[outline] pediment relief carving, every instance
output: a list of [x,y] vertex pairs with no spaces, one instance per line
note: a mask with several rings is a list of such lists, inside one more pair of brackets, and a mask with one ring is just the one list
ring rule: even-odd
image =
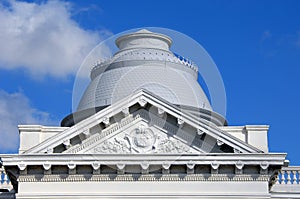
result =
[[[165,120],[148,112],[148,111],[142,109],[137,111],[135,114],[130,114],[119,122],[112,124],[107,128],[87,138],[80,144],[67,149],[64,153],[89,153],[93,154],[106,153],[119,153],[123,154],[132,153],[182,153],[197,152],[197,150],[191,149],[190,145],[194,137],[192,137],[185,133],[175,125],[170,124]],[[181,140],[174,138],[178,135]]]
[[110,154],[135,154],[139,153],[152,154],[168,154],[172,153],[176,154],[181,153],[200,153],[181,141],[160,130],[154,126],[150,127],[145,123],[141,122],[132,129],[122,132],[115,136],[111,138],[104,141],[97,146],[87,151],[87,153],[94,154],[103,154],[101,153]]

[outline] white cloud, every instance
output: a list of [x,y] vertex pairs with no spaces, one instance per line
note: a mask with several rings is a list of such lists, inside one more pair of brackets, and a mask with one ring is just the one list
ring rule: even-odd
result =
[[65,77],[71,74],[75,74],[77,70],[84,58],[94,46],[98,44],[101,39],[101,34],[110,34],[109,31],[102,30],[102,32],[89,31],[83,29],[72,19],[72,15],[70,11],[70,4],[62,1],[49,1],[40,4],[34,3],[23,2],[11,0],[0,3],[0,68],[13,69],[23,67],[27,69],[34,77],[39,78],[45,75],[51,75],[57,77]]
[[48,125],[55,123],[50,118],[49,114],[31,107],[29,99],[21,92],[13,93],[8,93],[0,89],[0,153],[9,152],[17,152],[19,145],[19,135],[17,125],[22,124],[41,124]]

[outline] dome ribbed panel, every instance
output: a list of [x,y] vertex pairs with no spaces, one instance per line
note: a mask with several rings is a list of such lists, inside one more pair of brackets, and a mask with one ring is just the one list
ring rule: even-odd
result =
[[206,97],[206,96],[196,80],[188,73],[168,67],[162,68],[161,66],[149,65],[140,65],[142,66],[118,68],[106,71],[93,80],[87,89],[78,107],[78,110],[82,110],[95,107],[111,105],[113,103],[118,101],[140,89],[145,89],[176,105],[184,105],[211,110],[210,104]]

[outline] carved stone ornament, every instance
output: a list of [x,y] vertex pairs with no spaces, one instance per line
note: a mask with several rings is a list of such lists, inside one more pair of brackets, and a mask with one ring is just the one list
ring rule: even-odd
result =
[[96,161],[92,163],[92,166],[94,170],[96,170],[100,168],[100,163]]
[[53,153],[53,148],[47,148],[47,152],[48,154]]
[[163,169],[169,169],[171,165],[170,163],[166,162],[165,161],[162,165]]
[[195,165],[195,163],[191,161],[187,163],[187,167],[190,169],[194,169]]
[[184,123],[184,120],[182,118],[178,118],[177,121],[177,122],[180,128],[181,127],[182,127]]
[[217,145],[220,146],[224,144],[224,142],[218,139],[217,141]]
[[22,163],[18,164],[18,168],[22,171],[24,171],[26,169],[27,165],[25,163],[21,162]]
[[131,132],[131,138],[134,149],[140,152],[143,151],[148,151],[152,149],[154,144],[156,140],[156,138],[152,130],[141,125],[140,127]]
[[124,169],[126,165],[124,163],[120,162],[121,163],[117,163],[117,165],[116,165],[119,170],[123,170]]
[[65,146],[69,146],[70,144],[70,139],[65,139],[63,142],[63,143]]
[[211,167],[216,170],[217,169],[219,168],[219,163],[217,161],[213,161],[211,164]]
[[104,117],[103,119],[103,123],[107,126],[111,125],[110,124],[110,122],[109,117]]
[[241,170],[244,166],[244,163],[240,161],[236,162],[236,165],[235,165],[237,169]]
[[177,140],[164,139],[165,140],[160,141],[157,147],[158,154],[159,153],[189,153],[190,151],[190,147]]
[[90,134],[90,130],[89,129],[85,129],[83,132],[84,135],[87,136]]
[[129,108],[127,107],[122,109],[122,113],[123,113],[125,117],[129,115]]
[[98,147],[94,148],[94,153],[111,153],[115,154],[118,153],[122,154],[131,153],[131,148],[128,143],[125,139],[123,140],[115,138],[114,139],[113,141],[106,141],[103,143],[102,143],[100,147]]
[[240,153],[242,152],[238,149],[234,148],[234,153]]
[[43,167],[45,170],[49,170],[51,168],[51,164],[49,162],[45,162],[43,165]]
[[93,153],[97,154],[102,153],[121,154],[150,153],[156,153],[165,154],[176,153],[174,154],[183,153],[191,153],[191,148],[187,145],[181,141],[169,136],[165,135],[159,135],[155,133],[149,128],[147,124],[142,124],[134,129],[129,133],[124,132],[116,136],[105,141],[93,149]]
[[75,163],[71,161],[71,163],[70,161],[67,165],[69,169],[73,169],[77,166],[76,165]]
[[149,168],[149,163],[145,161],[140,164],[143,170],[144,169],[145,170]]
[[147,103],[147,101],[143,98],[142,97],[138,99],[140,100],[138,102],[141,107],[144,107]]
[[261,163],[260,166],[261,168],[265,170],[266,169],[269,167],[269,164],[265,161]]
[[197,134],[201,136],[202,135],[204,134],[204,131],[200,129],[197,129]]
[[158,108],[158,113],[160,116],[164,114],[165,112],[166,111],[162,108]]

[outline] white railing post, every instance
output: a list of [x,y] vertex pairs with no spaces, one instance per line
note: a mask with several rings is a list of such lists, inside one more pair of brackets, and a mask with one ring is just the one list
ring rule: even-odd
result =
[[277,176],[276,174],[275,184],[280,184],[280,178],[279,180],[280,174],[280,173],[279,171]]
[[4,174],[4,176],[3,180],[4,180],[3,184],[6,185],[10,182],[9,181],[7,174]]
[[295,179],[294,183],[297,184],[299,184],[299,171],[297,170],[295,170]]
[[281,170],[281,180],[280,184],[286,184],[285,181],[285,171],[283,170]]
[[291,176],[291,171],[287,171],[286,174],[287,172],[287,180],[286,184],[291,184],[291,178],[290,174]]
[[292,179],[291,180],[292,184],[297,184],[297,176],[296,175],[297,171],[293,170],[291,171],[292,175]]
[[5,175],[3,170],[4,169],[0,168],[0,184],[1,186],[4,182],[3,176]]

